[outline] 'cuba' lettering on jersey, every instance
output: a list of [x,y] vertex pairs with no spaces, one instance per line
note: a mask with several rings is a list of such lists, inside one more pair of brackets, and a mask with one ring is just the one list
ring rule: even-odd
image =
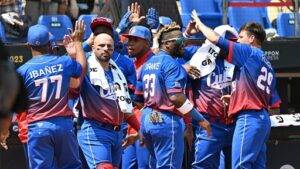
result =
[[117,99],[114,91],[114,85],[110,85],[108,90],[104,90],[104,89],[100,87],[100,89],[99,93],[101,97],[107,99],[111,100],[115,100]]
[[36,70],[34,70],[29,73],[31,79],[32,78],[36,78],[42,76],[49,75],[47,74],[52,74],[56,73],[61,72],[63,71],[62,64],[55,64],[57,65],[49,66],[45,66],[44,68]]
[[144,69],[147,70],[158,70],[160,65],[160,63],[148,63],[146,64]]
[[229,86],[230,84],[231,86],[232,78],[233,77],[228,77],[225,73],[221,74],[217,74],[214,72],[212,72],[212,73],[208,75],[207,82],[207,86],[208,86],[215,89],[222,89]]
[[208,86],[215,89],[222,89],[231,85],[232,85],[233,78],[235,66],[234,65],[229,63],[226,61],[224,61],[224,71],[222,72],[216,73],[215,71],[209,74],[207,78],[207,86]]

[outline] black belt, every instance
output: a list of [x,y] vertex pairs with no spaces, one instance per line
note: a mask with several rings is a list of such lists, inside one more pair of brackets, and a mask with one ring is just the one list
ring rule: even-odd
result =
[[104,123],[98,122],[99,126],[105,128],[115,131],[120,131],[121,127],[120,125],[115,125]]

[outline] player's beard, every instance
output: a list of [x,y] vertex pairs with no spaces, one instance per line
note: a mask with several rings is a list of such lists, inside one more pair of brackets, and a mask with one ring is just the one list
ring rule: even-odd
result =
[[97,60],[100,62],[109,62],[109,61],[111,57],[110,55],[104,54],[103,55],[97,56]]
[[175,57],[182,57],[184,53],[184,50],[182,45],[178,45],[176,44],[172,50],[171,55]]

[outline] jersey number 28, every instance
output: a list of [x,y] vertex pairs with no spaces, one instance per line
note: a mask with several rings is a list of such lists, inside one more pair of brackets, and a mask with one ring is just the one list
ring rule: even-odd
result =
[[266,67],[262,67],[261,70],[261,74],[258,76],[257,85],[261,90],[263,90],[267,92],[267,94],[270,94],[270,87],[273,79],[273,75],[270,71],[269,73]]
[[50,82],[52,83],[57,82],[57,86],[55,95],[55,99],[59,99],[60,97],[62,82],[62,75],[53,75],[52,77],[51,75],[48,80],[48,78],[44,78],[38,79],[33,82],[35,82],[35,86],[37,87],[41,85],[42,85],[42,89],[41,102],[46,102],[48,87],[48,81],[50,78]]

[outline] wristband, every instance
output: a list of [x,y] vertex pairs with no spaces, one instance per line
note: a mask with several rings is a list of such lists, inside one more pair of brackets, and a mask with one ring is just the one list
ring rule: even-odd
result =
[[193,109],[193,105],[192,104],[189,100],[190,99],[186,99],[186,100],[182,106],[176,109],[183,114],[185,114],[189,112]]
[[193,119],[197,121],[203,121],[204,119],[205,118],[201,115],[203,114],[201,114],[194,108],[190,111],[190,115],[192,118]]

